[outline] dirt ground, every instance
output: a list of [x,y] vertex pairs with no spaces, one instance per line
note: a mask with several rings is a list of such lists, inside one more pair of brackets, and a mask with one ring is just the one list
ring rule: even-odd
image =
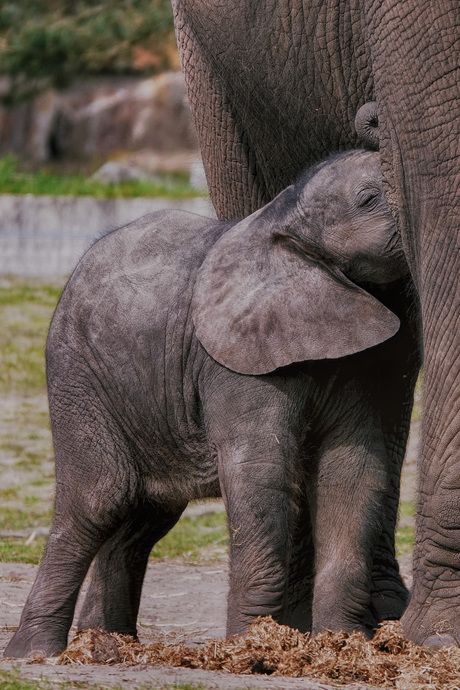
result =
[[[211,566],[201,565],[183,565],[179,563],[150,563],[144,587],[139,620],[139,633],[141,641],[147,644],[167,635],[173,641],[183,641],[189,644],[197,644],[225,635],[225,610],[227,565],[224,561]],[[69,681],[135,688],[144,685],[151,687],[188,682],[228,690],[239,688],[301,688],[315,690],[329,686],[293,679],[272,679],[262,676],[240,676],[216,672],[176,668],[144,666],[137,667],[109,666],[56,666],[50,662],[43,664],[29,664],[25,661],[15,662],[1,661],[0,668],[20,668],[21,677],[32,679],[45,678],[55,682]],[[21,564],[0,564],[0,648],[3,650],[17,623],[25,599],[35,576],[38,567]]]
[[[139,639],[147,644],[168,635],[172,641],[182,641],[188,644],[199,644],[225,635],[225,604],[227,588],[227,561],[222,560],[205,565],[192,565],[181,562],[150,562],[144,586],[139,615]],[[15,668],[20,670],[21,677],[31,679],[48,679],[56,688],[64,682],[100,684],[107,687],[122,687],[137,688],[141,686],[156,688],[183,683],[203,684],[206,688],[222,688],[226,690],[249,688],[324,690],[331,686],[298,679],[248,675],[240,676],[223,673],[188,669],[150,666],[126,667],[122,665],[104,666],[56,666],[51,659],[45,663],[31,664],[24,660],[14,661],[0,660],[0,670]],[[18,564],[0,563],[0,656],[12,633],[17,627],[21,611],[37,571],[37,566]],[[405,465],[402,489],[402,500],[413,500],[415,488],[416,449],[418,444],[419,424],[414,423]],[[410,587],[410,555],[400,559],[402,574]],[[352,685],[348,689],[363,690],[364,685]],[[220,506],[207,508],[219,510]]]

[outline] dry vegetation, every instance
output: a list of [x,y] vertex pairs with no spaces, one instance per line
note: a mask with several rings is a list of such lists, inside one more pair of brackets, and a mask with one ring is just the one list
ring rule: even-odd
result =
[[272,618],[260,618],[251,627],[246,637],[237,637],[227,640],[216,640],[199,647],[188,647],[183,644],[160,642],[146,646],[135,641],[132,637],[91,630],[78,634],[58,660],[60,664],[92,664],[96,663],[151,664],[224,671],[239,674],[261,673],[276,676],[306,677],[330,683],[365,683],[373,686],[403,690],[422,690],[429,689],[458,690],[460,686],[460,649],[446,648],[433,652],[412,643],[404,638],[398,622],[386,622],[377,632],[373,640],[367,641],[361,633],[325,633],[312,637],[273,622]]

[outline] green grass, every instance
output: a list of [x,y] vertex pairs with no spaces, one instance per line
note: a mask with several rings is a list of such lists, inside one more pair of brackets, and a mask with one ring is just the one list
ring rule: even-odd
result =
[[19,671],[6,671],[0,670],[0,686],[2,690],[36,690],[38,687],[44,690],[52,686],[46,681],[30,681],[26,679],[21,679],[20,676]]
[[25,539],[9,539],[0,538],[0,562],[7,563],[24,563],[38,565],[41,561],[46,540],[42,537],[36,537],[31,543],[27,544]]
[[401,501],[399,508],[399,516],[400,520],[406,518],[414,518],[416,510],[416,506],[414,501]]
[[2,326],[0,333],[0,392],[7,392],[12,390],[25,392],[32,394],[45,388],[44,348],[50,321],[61,291],[61,286],[35,284],[12,281],[0,287],[0,322]]
[[0,421],[2,432],[0,436],[0,450],[2,455],[9,458],[9,463],[13,463],[12,469],[18,474],[13,483],[1,490],[6,493],[0,493],[4,500],[11,500],[15,497],[13,494],[25,496],[19,491],[19,487],[41,487],[50,484],[53,480],[53,454],[45,392],[44,388],[39,394],[35,394],[32,400],[12,398],[6,391],[2,395],[2,399],[9,402],[9,408],[2,410]]
[[50,478],[45,476],[43,478],[32,481],[29,483],[31,487],[32,486],[40,487],[49,484]]
[[420,421],[422,417],[422,411],[423,389],[423,373],[420,373],[415,389],[414,398],[414,405],[412,413],[412,421]]
[[81,175],[55,174],[45,169],[33,173],[20,171],[17,159],[11,154],[0,160],[0,193],[16,194],[88,196],[100,198],[163,197],[175,199],[203,196],[201,192],[191,187],[189,183],[188,174],[180,172],[162,175],[151,181],[131,181],[109,184],[105,184],[89,177]]
[[414,526],[406,526],[404,527],[398,527],[396,534],[396,553],[397,557],[403,556],[411,553],[413,550],[415,542],[414,539]]
[[52,516],[52,509],[41,510],[37,510],[31,507],[24,510],[6,505],[3,505],[0,511],[0,530],[19,530],[42,526],[47,526],[51,524]]
[[1,490],[0,491],[0,501],[6,501],[17,498],[18,495],[21,490],[21,487],[15,486],[10,486],[5,489]]
[[200,559],[200,550],[219,546],[219,552],[227,547],[228,539],[225,513],[213,513],[196,517],[183,517],[173,529],[159,542],[155,546],[151,554],[151,558],[172,558],[183,557],[195,561]]
[[396,553],[398,557],[411,553],[414,547],[414,520],[416,509],[415,503],[412,501],[401,501],[399,508],[399,523],[396,532]]

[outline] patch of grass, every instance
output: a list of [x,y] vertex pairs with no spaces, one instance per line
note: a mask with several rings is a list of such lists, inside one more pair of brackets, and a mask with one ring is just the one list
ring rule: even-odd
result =
[[[32,449],[27,436],[21,437],[21,432],[24,427],[20,427],[23,421],[19,415],[18,420],[18,440],[12,440],[9,434],[3,435],[0,440],[0,449],[5,453],[17,459],[15,463],[15,469],[33,470],[38,468],[45,462],[50,462],[52,459],[52,453],[51,438],[40,437],[39,442],[34,441],[38,449]],[[42,485],[52,480],[52,476],[47,472],[48,481],[43,481]]]
[[[54,475],[50,475],[21,485],[14,485],[0,490],[0,502],[11,501],[19,498],[32,487],[37,487],[48,486],[54,479]],[[34,495],[25,495],[23,499],[20,499],[27,505],[35,504],[40,501],[40,498]]]
[[18,280],[11,280],[0,287],[0,305],[22,305],[32,303],[54,308],[62,288],[60,286],[47,284],[38,282],[25,282]]
[[2,506],[0,513],[0,529],[15,530],[25,529],[30,527],[47,526],[51,524],[53,512],[49,508],[41,511],[34,509],[23,510],[9,506]]
[[416,506],[414,501],[401,501],[399,508],[399,516],[400,520],[406,518],[414,518],[416,510]]
[[[48,486],[52,480],[53,482],[53,476],[49,476],[38,480],[32,481],[20,486],[18,485],[10,486],[4,489],[0,490],[0,501],[11,501],[21,497],[21,494],[33,487]],[[40,498],[37,496],[28,494],[24,496],[23,501],[26,505],[33,505],[39,502]]]
[[31,543],[27,544],[25,539],[4,539],[0,538],[0,562],[9,563],[24,563],[38,565],[41,561],[46,541],[43,537],[36,537]]
[[[6,435],[4,440],[0,441],[0,449],[10,455],[14,457],[23,459],[15,461],[15,469],[30,471],[40,468],[44,462],[52,462],[52,456],[51,441],[38,452],[26,450],[27,446],[26,439],[23,443],[19,442],[11,442]],[[53,480],[54,475],[47,471],[40,483],[35,486],[43,486]]]
[[20,172],[16,158],[11,154],[0,160],[0,193],[18,194],[88,196],[99,198],[165,197],[174,199],[196,197],[202,196],[201,192],[190,186],[187,173],[178,172],[160,175],[154,180],[138,180],[107,184],[83,175],[59,175],[43,170],[32,173]]
[[0,321],[2,325],[0,332],[0,391],[5,392],[13,390],[31,393],[44,389],[46,384],[44,358],[45,343],[50,321],[61,291],[59,286],[22,283],[14,282],[0,286]]
[[192,518],[187,516],[180,519],[176,526],[159,542],[155,546],[151,554],[151,558],[172,558],[183,557],[193,560],[200,559],[200,550],[215,546],[225,549],[228,542],[227,525],[225,512],[220,513],[212,513]]
[[42,464],[43,458],[42,454],[28,451],[23,453],[24,459],[16,464],[16,468],[29,469],[38,467]]
[[31,495],[24,497],[24,501],[25,505],[30,505],[28,506],[34,505],[39,502],[39,498],[35,496]]
[[[44,431],[50,430],[48,408],[44,397],[45,404],[37,404],[37,398],[18,396],[11,407],[5,411],[5,418],[7,422],[20,423],[20,429],[19,438],[26,440],[31,440],[42,439]],[[16,432],[16,438],[19,433]],[[0,438],[7,437],[5,435]]]
[[402,556],[412,552],[414,545],[414,521],[416,509],[415,502],[413,501],[401,501],[399,508],[399,517],[395,540],[397,556]]
[[414,546],[415,542],[414,537],[414,526],[409,525],[407,526],[398,527],[396,533],[396,553],[397,557],[409,554],[413,551]]
[[[45,460],[49,461],[52,456],[50,424],[45,392],[27,400],[15,398],[11,399],[11,406],[3,412],[2,426],[5,432],[0,437],[0,449],[26,464],[34,465]],[[3,399],[8,399],[8,393]]]
[[4,489],[0,490],[0,501],[6,501],[11,500],[17,498],[20,491],[21,491],[21,487],[17,486],[11,486]]
[[50,481],[53,481],[54,477],[54,475],[49,475],[47,476],[42,477],[44,478],[37,479],[30,482],[29,481],[29,486],[36,487],[40,487],[44,486],[49,485]]

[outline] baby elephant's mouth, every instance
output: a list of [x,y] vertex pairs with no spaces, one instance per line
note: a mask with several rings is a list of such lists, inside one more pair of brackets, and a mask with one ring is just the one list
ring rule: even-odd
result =
[[359,255],[355,255],[352,261],[347,261],[347,265],[343,266],[342,270],[348,278],[360,286],[367,285],[376,285],[381,287],[388,286],[393,286],[402,280],[406,282],[410,277],[410,271],[402,249],[398,249],[389,255],[376,256],[372,254],[363,253]]

